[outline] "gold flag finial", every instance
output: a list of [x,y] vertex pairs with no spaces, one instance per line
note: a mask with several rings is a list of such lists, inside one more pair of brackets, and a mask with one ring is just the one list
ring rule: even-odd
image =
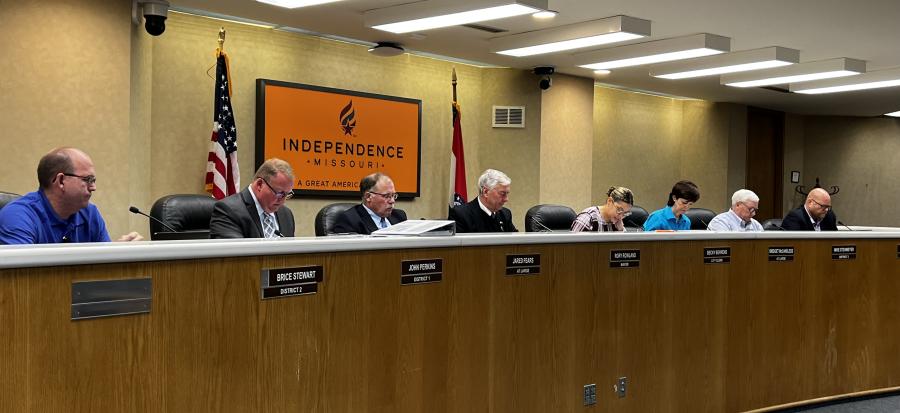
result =
[[224,51],[224,45],[226,32],[224,28],[225,27],[221,27],[218,36],[218,47],[219,51]]

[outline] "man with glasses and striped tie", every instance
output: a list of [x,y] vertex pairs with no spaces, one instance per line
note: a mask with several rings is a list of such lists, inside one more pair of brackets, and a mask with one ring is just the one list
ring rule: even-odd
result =
[[268,238],[293,237],[295,232],[294,218],[290,209],[284,206],[286,200],[293,196],[294,173],[289,163],[276,158],[267,159],[259,168],[250,185],[240,192],[216,202],[210,222],[210,238]]
[[[38,165],[37,174],[40,187],[37,191],[29,193],[6,205],[0,212],[0,244],[38,244],[94,242],[108,242],[110,239],[105,222],[96,206],[90,202],[92,194],[97,188],[97,180],[92,160],[86,153],[78,149],[69,147],[60,147],[52,150],[42,157]],[[144,239],[136,232],[132,232],[121,237],[118,241],[137,241]]]
[[381,173],[374,173],[363,178],[360,182],[360,191],[362,199],[362,203],[346,210],[337,216],[331,232],[338,234],[345,233],[370,234],[376,230],[386,228],[403,221],[407,220],[406,212],[393,207],[398,196],[393,182],[390,177]]

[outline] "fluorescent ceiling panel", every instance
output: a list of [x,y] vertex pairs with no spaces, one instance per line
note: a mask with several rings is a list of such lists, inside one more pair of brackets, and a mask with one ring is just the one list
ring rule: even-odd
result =
[[780,47],[769,47],[765,48],[735,52],[714,56],[703,57],[677,62],[665,63],[651,69],[650,75],[655,77],[669,79],[682,79],[764,69],[794,64],[799,61],[799,50]]
[[259,2],[277,6],[291,9],[322,4],[340,1],[342,0],[256,0]]
[[593,70],[606,70],[664,62],[722,53],[730,50],[730,38],[709,34],[698,34],[694,35],[615,47],[589,52],[579,53],[574,56],[576,65]]
[[522,57],[577,49],[625,41],[650,36],[651,21],[625,16],[615,16],[607,18],[548,29],[500,37],[490,40],[491,50],[496,53],[518,57]]
[[791,92],[806,94],[817,94],[832,93],[880,88],[900,86],[900,68],[894,68],[892,69],[868,72],[861,75],[838,79],[831,79],[808,82],[800,84],[791,84],[789,88]]
[[860,60],[841,58],[803,63],[778,68],[724,75],[720,79],[720,84],[736,87],[755,87],[805,82],[809,81],[857,75],[866,72],[866,63]]
[[885,116],[897,117],[900,117],[900,111],[894,111],[896,112],[886,113]]
[[547,9],[547,0],[484,0],[480,1],[444,0],[430,0],[371,10],[364,13],[365,26],[394,33],[408,33],[444,27],[474,23],[534,13]]

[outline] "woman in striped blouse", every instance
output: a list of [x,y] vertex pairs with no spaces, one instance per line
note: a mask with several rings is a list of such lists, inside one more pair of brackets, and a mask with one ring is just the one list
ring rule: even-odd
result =
[[631,214],[631,210],[634,203],[632,190],[624,187],[610,187],[607,193],[607,198],[605,204],[589,207],[577,215],[571,226],[571,231],[575,232],[586,231],[597,231],[601,232],[610,231],[624,231],[623,219]]

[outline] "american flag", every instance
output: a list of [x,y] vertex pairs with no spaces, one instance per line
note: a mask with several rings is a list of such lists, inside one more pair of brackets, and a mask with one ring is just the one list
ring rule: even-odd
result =
[[231,100],[231,93],[230,80],[228,72],[228,59],[224,51],[219,51],[217,59],[213,125],[206,176],[206,191],[218,200],[237,192],[240,185],[240,179],[237,155],[237,134]]

